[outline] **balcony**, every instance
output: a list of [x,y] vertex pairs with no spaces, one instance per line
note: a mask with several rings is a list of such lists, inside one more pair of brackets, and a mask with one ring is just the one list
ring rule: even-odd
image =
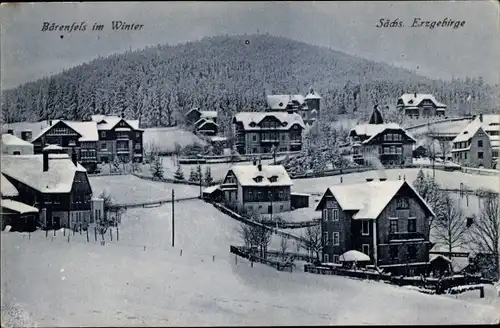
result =
[[302,140],[300,139],[292,139],[291,141],[290,139],[290,144],[295,145],[300,145],[302,144]]
[[126,153],[128,154],[130,152],[130,148],[117,148],[116,152],[117,152],[118,154],[123,153],[121,154]]
[[280,140],[277,138],[269,138],[267,139],[261,139],[260,142],[263,143],[279,143]]
[[129,140],[129,135],[127,134],[117,134],[116,139],[117,140]]
[[417,232],[399,232],[397,233],[389,233],[389,242],[397,242],[413,240],[419,240],[417,239],[425,240],[425,236],[423,233]]

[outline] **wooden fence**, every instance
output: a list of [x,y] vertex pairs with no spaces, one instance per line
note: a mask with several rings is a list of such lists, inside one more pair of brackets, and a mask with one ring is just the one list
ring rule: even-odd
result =
[[277,269],[279,271],[287,271],[292,272],[295,264],[288,262],[282,262],[259,257],[243,247],[239,247],[230,245],[230,252],[236,255],[247,259],[251,261],[253,266],[253,262],[257,262],[265,264]]
[[292,222],[280,221],[260,220],[259,222],[267,226],[272,227],[276,227],[280,229],[295,229],[313,226],[319,225],[321,221],[319,220],[321,219],[315,219],[308,221]]
[[[112,208],[117,209],[122,209],[135,208],[144,207],[142,208],[151,207],[155,207],[160,206],[166,203],[171,203],[173,199],[169,199],[159,200],[147,202],[135,203],[130,203],[114,204],[113,203]],[[198,195],[191,197],[175,198],[176,203],[177,202],[190,200],[199,199]]]

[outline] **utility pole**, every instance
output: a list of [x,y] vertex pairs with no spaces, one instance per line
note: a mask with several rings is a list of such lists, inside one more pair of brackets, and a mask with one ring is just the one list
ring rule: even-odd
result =
[[174,207],[175,201],[175,192],[176,191],[172,190],[172,247],[174,247],[175,243],[175,219],[174,221],[175,213]]

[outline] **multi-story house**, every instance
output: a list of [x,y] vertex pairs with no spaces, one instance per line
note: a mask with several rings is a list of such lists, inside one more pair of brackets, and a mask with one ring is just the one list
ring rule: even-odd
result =
[[97,166],[97,146],[98,138],[96,122],[82,122],[59,120],[51,120],[46,128],[33,138],[34,154],[41,154],[44,147],[48,145],[57,145],[62,147],[70,156],[75,149],[78,162],[90,172],[93,172]]
[[297,113],[281,112],[239,112],[234,116],[233,120],[236,150],[241,154],[251,154],[270,153],[273,149],[277,152],[301,151],[302,147],[302,132],[305,127],[301,116]]
[[361,165],[378,165],[378,162],[385,166],[412,164],[413,159],[413,146],[417,141],[396,123],[384,123],[382,116],[379,110],[375,107],[368,124],[358,124],[350,132],[352,157],[354,162]]
[[271,214],[291,210],[291,200],[290,191],[293,184],[285,169],[282,165],[263,165],[259,162],[254,161],[253,165],[233,165],[228,171],[220,187],[224,194],[225,203],[241,212],[251,212],[264,214],[268,213]]
[[34,154],[34,149],[33,144],[29,142],[15,136],[12,131],[12,133],[2,134],[1,139],[1,150],[2,154],[15,155],[27,155]]
[[486,115],[480,114],[458,135],[452,141],[453,146],[452,151],[453,161],[465,166],[472,166],[477,167],[492,168],[498,159],[498,155],[500,143],[500,115],[496,114]]
[[402,112],[407,116],[414,118],[434,116],[445,116],[445,112],[447,107],[446,105],[437,101],[433,95],[429,94],[422,94],[415,93],[411,94],[403,94],[397,101],[397,109]]
[[97,159],[99,163],[112,161],[117,158],[124,162],[128,162],[133,161],[138,162],[142,162],[143,158],[143,134],[144,130],[139,128],[139,120],[128,120],[118,116],[92,115],[92,120],[97,126],[98,138]]
[[430,218],[436,216],[431,208],[412,186],[404,180],[388,181],[384,179],[367,179],[366,183],[334,185],[326,190],[315,210],[322,212],[321,224],[323,241],[323,262],[339,262],[339,256],[350,250],[358,250],[369,256],[372,264],[389,271],[410,268],[416,269],[426,267],[429,259],[429,226]]
[[213,121],[213,120],[205,118],[200,118],[199,120],[195,122],[194,127],[194,132],[203,135],[211,136],[215,136],[217,134],[218,130],[218,124]]
[[284,111],[292,113],[298,113],[302,118],[305,124],[310,125],[320,118],[320,106],[321,96],[311,88],[310,91],[305,97],[301,94],[291,95],[268,95],[267,97],[268,111]]
[[186,120],[188,124],[194,124],[197,122],[201,119],[205,119],[215,122],[213,123],[217,123],[218,114],[217,111],[207,111],[201,110],[198,108],[192,108],[185,114]]
[[71,157],[65,153],[54,153],[56,147],[50,146],[42,150],[42,154],[33,155],[1,156],[1,173],[16,189],[18,194],[15,200],[36,208],[41,211],[37,221],[40,226],[47,229],[57,229],[61,227],[73,228],[79,226],[85,227],[94,220],[91,212],[92,206],[91,201],[92,191],[86,169],[77,162],[76,152],[73,152]]

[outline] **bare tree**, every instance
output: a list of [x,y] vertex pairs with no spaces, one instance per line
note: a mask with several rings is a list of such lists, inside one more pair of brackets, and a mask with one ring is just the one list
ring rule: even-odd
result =
[[442,199],[443,205],[443,218],[435,221],[435,228],[434,230],[436,239],[448,248],[449,253],[451,253],[455,247],[462,247],[466,242],[466,236],[468,231],[463,213],[461,209],[451,196],[447,195]]
[[442,157],[443,161],[446,161],[446,157],[451,151],[452,147],[451,142],[443,138],[439,138],[435,140],[437,140],[440,151],[442,153]]
[[322,249],[321,229],[321,225],[313,225],[315,226],[311,226],[307,227],[305,235],[305,241],[304,248],[314,254],[318,263],[320,260],[320,253]]
[[493,259],[493,270],[497,279],[500,277],[500,256],[499,252],[500,240],[500,212],[498,195],[492,191],[483,190],[478,196],[482,198],[482,203],[480,215],[475,217],[473,225],[471,227],[471,242],[477,249],[477,251],[486,254],[490,254]]
[[286,256],[286,252],[288,248],[288,238],[286,236],[282,236],[281,238],[280,245],[281,256],[283,261],[285,260]]
[[416,180],[413,183],[413,185],[419,194],[430,206],[436,215],[436,217],[431,217],[429,224],[429,230],[433,227],[435,221],[444,219],[446,208],[442,199],[448,196],[442,191],[441,191],[439,186],[433,177],[425,174],[421,168],[417,174]]

